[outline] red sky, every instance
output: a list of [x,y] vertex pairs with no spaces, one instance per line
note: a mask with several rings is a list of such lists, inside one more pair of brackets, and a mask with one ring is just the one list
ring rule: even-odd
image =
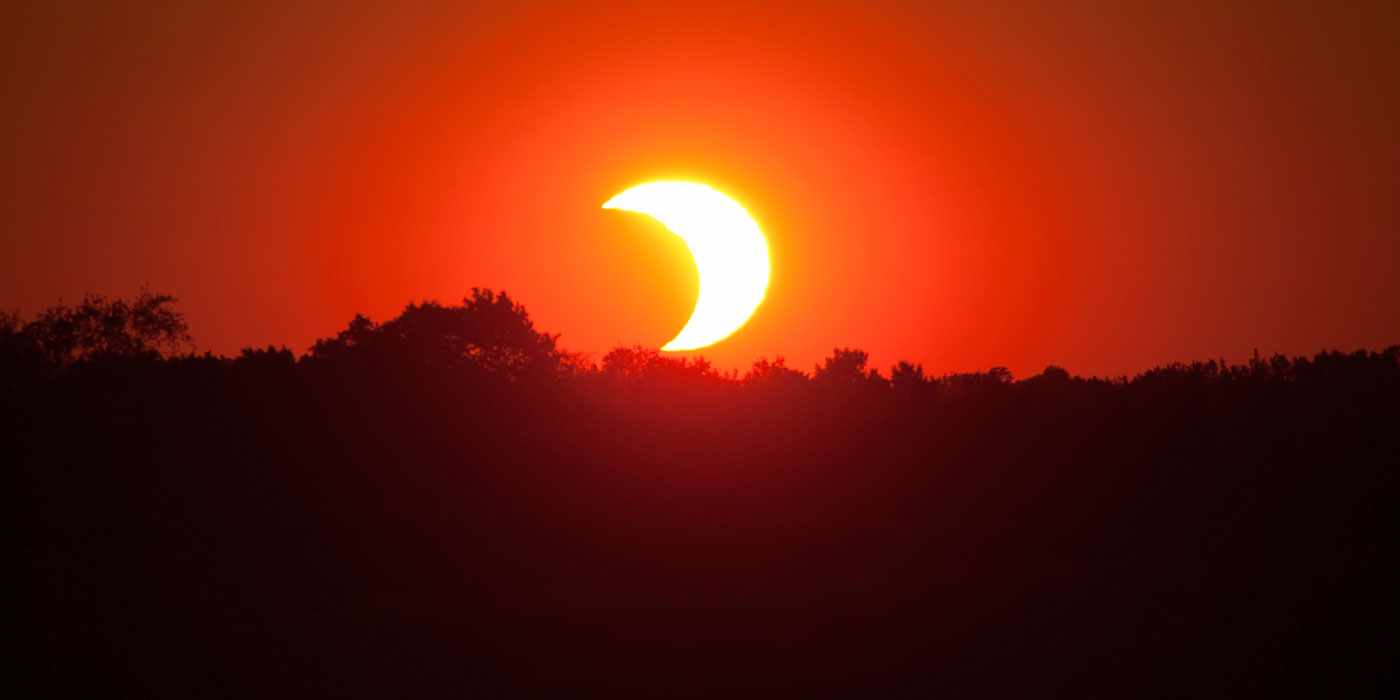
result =
[[87,293],[133,296],[142,285],[178,296],[199,347],[230,355],[243,346],[287,345],[297,351],[341,329],[357,311],[385,321],[411,300],[457,301],[475,285],[507,290],[568,348],[601,354],[616,343],[664,344],[682,327],[694,302],[696,273],[681,241],[643,216],[599,209],[614,193],[653,179],[706,182],[745,204],[767,235],[774,268],[767,299],[747,325],[703,354],[727,368],[779,354],[805,370],[838,345],[866,348],[880,367],[909,358],[935,374],[1004,365],[1025,376],[1053,362],[1081,374],[1128,374],[1166,361],[1383,346],[1400,342],[1400,5],[1381,3],[1000,3],[503,3],[489,8],[450,3],[162,3],[12,3],[3,10],[4,184],[0,202],[0,306],[28,314]]

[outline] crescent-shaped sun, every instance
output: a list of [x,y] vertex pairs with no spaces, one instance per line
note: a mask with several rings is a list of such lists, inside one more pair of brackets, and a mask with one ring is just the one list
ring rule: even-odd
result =
[[689,350],[708,346],[728,336],[745,323],[762,300],[769,280],[770,268],[766,242],[757,225],[740,204],[706,185],[683,182],[654,182],[634,187],[612,198],[602,207],[644,213],[658,220],[669,230],[682,238],[692,254],[699,272],[699,293],[692,316],[677,336],[660,349],[668,351]]

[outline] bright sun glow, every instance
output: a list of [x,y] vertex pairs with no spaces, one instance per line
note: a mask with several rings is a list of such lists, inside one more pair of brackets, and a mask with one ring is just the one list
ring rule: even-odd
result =
[[694,257],[699,273],[699,296],[690,320],[675,338],[660,349],[669,351],[688,350],[708,346],[728,336],[748,319],[763,298],[770,272],[766,242],[757,225],[738,202],[705,185],[681,182],[654,182],[631,188],[608,201],[602,208],[632,211],[650,215],[683,239]]

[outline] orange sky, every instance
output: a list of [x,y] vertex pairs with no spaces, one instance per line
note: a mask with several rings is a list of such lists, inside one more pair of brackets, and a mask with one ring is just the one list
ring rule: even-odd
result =
[[599,209],[610,196],[646,180],[681,179],[708,183],[744,204],[767,234],[774,268],[767,298],[745,328],[702,353],[727,368],[779,353],[804,370],[839,345],[865,348],[882,368],[903,357],[938,373],[1004,365],[1023,376],[1054,362],[1080,374],[1118,374],[1173,360],[1385,346],[1400,339],[1400,12],[1393,3],[1157,3],[1156,9],[1106,3],[509,3],[471,9],[462,3],[296,4],[132,3],[104,3],[8,7],[1,26],[5,96],[0,305],[27,314],[88,292],[130,297],[143,285],[178,296],[200,348],[230,354],[247,345],[285,344],[300,352],[360,312],[385,321],[411,300],[457,301],[474,285],[507,290],[567,347],[600,354],[616,343],[664,344],[683,326],[695,298],[696,273],[681,241],[644,216]]

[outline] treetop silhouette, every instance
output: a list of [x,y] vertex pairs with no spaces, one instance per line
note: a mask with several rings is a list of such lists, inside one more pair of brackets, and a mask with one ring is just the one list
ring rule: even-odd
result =
[[318,340],[309,353],[310,361],[367,368],[379,367],[422,368],[449,371],[471,370],[514,381],[536,380],[560,375],[563,356],[555,344],[558,336],[537,331],[523,305],[515,302],[504,292],[496,293],[489,289],[473,288],[472,293],[458,306],[444,306],[432,301],[408,305],[398,317],[381,325],[359,314],[334,338]]
[[123,359],[172,357],[194,347],[183,314],[174,310],[175,297],[142,290],[133,301],[91,295],[75,306],[60,304],[49,308],[27,323],[22,323],[16,314],[0,314],[0,345],[9,358],[26,358],[49,368],[61,369],[76,363],[115,358]]

